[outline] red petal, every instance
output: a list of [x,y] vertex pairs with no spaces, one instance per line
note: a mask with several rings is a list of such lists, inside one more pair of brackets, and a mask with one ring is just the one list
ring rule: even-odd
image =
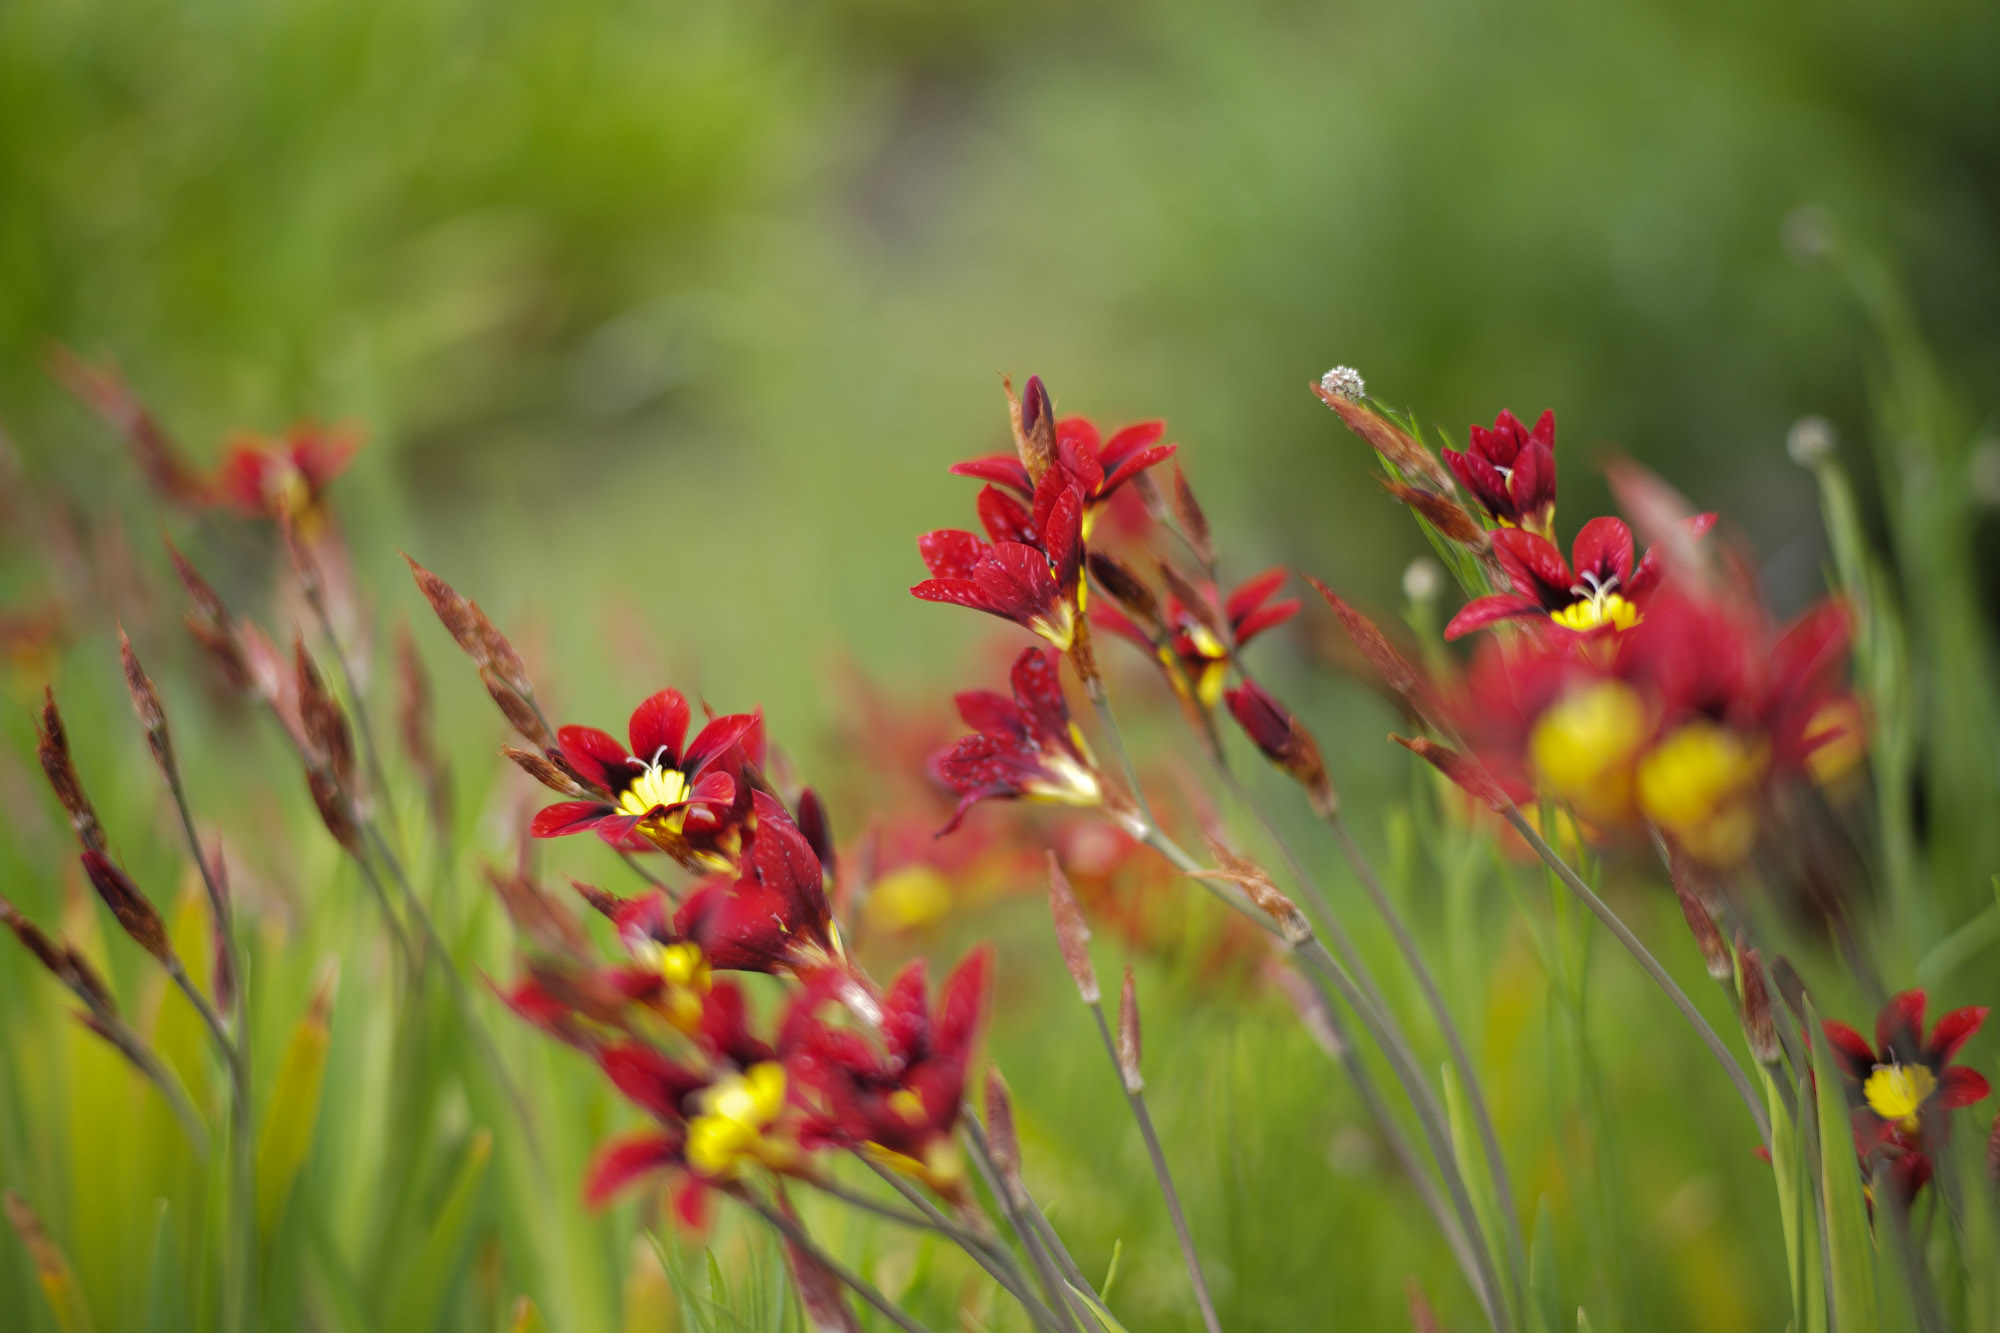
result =
[[558,730],[558,741],[565,756],[581,775],[607,790],[615,791],[623,786],[632,771],[627,762],[628,755],[623,744],[608,733],[594,728],[579,726],[564,726]]
[[691,804],[727,807],[734,802],[736,790],[735,778],[726,771],[718,769],[704,774],[693,786],[686,800]]
[[1965,1066],[1953,1066],[1944,1070],[1942,1075],[1940,1104],[1946,1109],[1955,1109],[1974,1104],[1990,1095],[1991,1089],[1987,1079],[1975,1070]]
[[982,585],[966,579],[937,578],[921,582],[910,589],[912,595],[922,600],[962,606],[1009,618],[1014,618],[1013,600],[1004,605],[997,603],[993,595]]
[[1042,533],[1042,542],[1055,585],[1066,594],[1075,587],[1081,570],[1083,554],[1081,527],[1083,501],[1077,491],[1070,489],[1061,494],[1051,509]]
[[682,1152],[680,1135],[647,1133],[608,1142],[599,1152],[586,1173],[584,1195],[586,1204],[592,1208],[601,1208],[614,1195],[651,1172],[680,1163]]
[[1087,616],[1094,626],[1109,633],[1117,635],[1150,650],[1153,645],[1144,631],[1116,608],[1100,605],[1091,608]]
[[995,454],[954,464],[949,470],[952,475],[975,478],[1018,491],[1023,497],[1032,495],[1032,484],[1025,467],[1015,454]]
[[1243,646],[1259,635],[1289,620],[1302,609],[1302,603],[1297,599],[1287,599],[1258,609],[1242,619],[1236,626],[1235,632],[1238,646]]
[[1836,1061],[1848,1078],[1858,1082],[1865,1080],[1877,1062],[1876,1053],[1863,1035],[1848,1025],[1831,1020],[1822,1020],[1822,1027]]
[[1492,532],[1496,556],[1517,594],[1534,598],[1551,611],[1571,601],[1570,589],[1576,580],[1556,547],[1540,536],[1520,529],[1502,528]]
[[1634,543],[1630,528],[1620,519],[1613,517],[1597,517],[1585,524],[1576,537],[1573,547],[1573,566],[1577,580],[1587,582],[1586,575],[1594,575],[1600,586],[1614,576],[1622,589],[1633,573]]
[[928,992],[927,972],[924,959],[911,960],[896,976],[882,1002],[882,1033],[889,1053],[894,1059],[905,1062],[922,1056],[927,1049],[930,1032],[930,1017],[927,1010]]
[[1045,740],[1059,739],[1068,745],[1069,713],[1061,688],[1058,653],[1045,649],[1028,648],[1018,656],[1011,670],[1010,679],[1015,699],[1023,719],[1037,736]]
[[1284,581],[1288,571],[1281,565],[1265,571],[1241,583],[1227,598],[1224,609],[1225,616],[1233,623],[1243,618],[1269,598]]
[[953,697],[961,718],[976,731],[1018,732],[1026,728],[1020,709],[1013,700],[994,691],[977,690],[962,692]]
[[538,811],[531,824],[531,836],[538,838],[549,838],[584,832],[595,828],[606,817],[612,814],[615,808],[599,802],[572,801],[553,804]]
[[1526,617],[1540,617],[1547,614],[1542,605],[1532,598],[1511,594],[1493,594],[1476,599],[1462,608],[1445,627],[1444,639],[1453,640],[1502,620]]
[[1925,1027],[1926,993],[1919,988],[1893,996],[1879,1013],[1876,1026],[1877,1050],[1882,1061],[1912,1062],[1922,1053]]
[[[1101,498],[1109,495],[1135,476],[1173,456],[1178,445],[1168,444],[1142,449],[1120,463],[1104,477],[1095,490],[1095,495]],[[1108,460],[1105,466],[1110,467]]]
[[680,765],[685,773],[697,773],[738,743],[756,727],[760,720],[760,713],[725,715],[708,723],[688,747]]
[[679,691],[669,688],[660,691],[643,701],[632,713],[628,729],[631,755],[650,762],[663,751],[668,764],[676,767],[690,722],[690,711],[686,699]]
[[1536,424],[1530,432],[1529,437],[1531,441],[1543,445],[1552,451],[1555,445],[1556,418],[1552,409],[1547,409],[1538,419]]
[[1059,419],[1056,426],[1057,447],[1067,445],[1074,449],[1085,449],[1095,458],[1100,452],[1100,432],[1092,420],[1079,414]]
[[[1126,426],[1118,430],[1096,450],[1099,461],[1107,473],[1106,490],[1114,484],[1112,479],[1135,456],[1155,445],[1164,434],[1166,426],[1165,420],[1150,420]],[[1169,445],[1164,447],[1170,451],[1176,446]]]
[[1445,448],[1443,455],[1448,466],[1484,509],[1496,515],[1513,518],[1515,510],[1507,479],[1480,453],[1461,453]]
[[1947,1063],[1967,1041],[1979,1030],[1990,1011],[1987,1006],[1961,1008],[1950,1012],[1939,1019],[1932,1032],[1926,1057],[1933,1063],[1940,1065]]
[[1015,543],[1005,543],[991,548],[988,558],[981,564],[973,583],[984,603],[977,608],[1027,625],[1032,618],[1050,618],[1062,599],[1060,588],[1050,572],[1048,558],[1035,548]]
[[1039,534],[1033,530],[1031,512],[1021,501],[993,486],[983,487],[976,502],[982,525],[993,542],[1017,542],[1033,545],[1039,543]]
[[599,1065],[614,1086],[629,1099],[652,1115],[667,1121],[683,1120],[683,1103],[686,1096],[707,1085],[707,1078],[668,1059],[648,1045],[633,1041],[623,1041],[602,1051],[598,1058]]
[[918,543],[920,554],[928,570],[936,577],[942,579],[970,579],[986,547],[976,535],[962,530],[938,530],[919,536]]
[[968,954],[946,980],[940,992],[933,1041],[935,1050],[941,1055],[963,1057],[968,1053],[987,1008],[993,953],[990,946],[981,946]]
[[1554,459],[1549,447],[1538,442],[1531,442],[1517,457],[1511,476],[1507,480],[1508,492],[1513,501],[1516,514],[1523,519],[1533,519],[1540,511],[1554,503],[1556,479]]

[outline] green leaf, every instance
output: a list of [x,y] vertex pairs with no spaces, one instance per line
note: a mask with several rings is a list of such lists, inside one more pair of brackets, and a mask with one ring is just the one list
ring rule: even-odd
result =
[[1553,1215],[1549,1195],[1543,1194],[1538,1199],[1529,1257],[1530,1315],[1538,1327],[1551,1333],[1560,1326],[1562,1305]]
[[1876,1261],[1861,1185],[1848,1109],[1842,1091],[1842,1077],[1822,1036],[1815,1009],[1807,1002],[1807,1025],[1815,1064],[1823,1222],[1832,1289],[1834,1326],[1842,1333],[1877,1333],[1879,1322],[1876,1301]]
[[174,1333],[186,1327],[186,1312],[182,1302],[180,1272],[175,1247],[170,1203],[162,1198],[156,1207],[156,1221],[149,1269],[146,1304],[146,1333]]
[[1805,1143],[1798,1126],[1768,1070],[1761,1069],[1772,1126],[1772,1166],[1788,1260],[1794,1329],[1804,1333],[1825,1333],[1825,1292],[1821,1276],[1817,1227],[1812,1225],[1813,1202],[1805,1158]]
[[435,1326],[444,1308],[445,1300],[456,1277],[475,1213],[480,1191],[491,1156],[493,1140],[491,1131],[481,1128],[474,1133],[442,1203],[420,1246],[404,1258],[400,1272],[390,1285],[384,1327],[420,1333]]
[[330,1013],[337,974],[329,973],[293,1030],[284,1053],[259,1142],[256,1161],[258,1221],[267,1235],[275,1226],[295,1180],[310,1153],[315,1134],[330,1037]]

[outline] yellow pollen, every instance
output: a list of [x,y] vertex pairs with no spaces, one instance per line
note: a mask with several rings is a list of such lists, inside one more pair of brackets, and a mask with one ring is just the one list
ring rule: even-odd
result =
[[950,909],[952,898],[950,884],[933,866],[913,864],[891,872],[876,882],[869,891],[864,909],[870,926],[886,933],[894,933],[926,925],[943,917]]
[[620,797],[620,809],[626,814],[637,817],[644,817],[656,808],[664,807],[671,810],[685,802],[690,786],[680,770],[654,763],[647,765]]
[[1640,762],[1637,777],[1637,799],[1646,817],[1681,843],[1696,858],[1715,867],[1733,864],[1749,852],[1757,831],[1755,805],[1748,799],[1766,767],[1766,749],[1729,730],[1705,720],[1683,725],[1662,740]]
[[1618,630],[1629,629],[1641,619],[1635,605],[1615,592],[1601,589],[1589,597],[1551,614],[1551,621],[1573,631],[1584,632],[1608,625]]
[[1869,1106],[1881,1119],[1899,1122],[1904,1128],[1913,1132],[1920,1127],[1919,1110],[1936,1089],[1936,1078],[1928,1068],[1920,1065],[1885,1064],[1876,1066],[1865,1082],[1863,1092]]
[[759,1160],[779,1166],[790,1158],[786,1145],[770,1140],[765,1132],[776,1120],[785,1106],[786,1080],[782,1065],[767,1061],[712,1085],[702,1096],[702,1112],[689,1121],[686,1150],[688,1162],[699,1174],[718,1179],[732,1178],[748,1161]]
[[1587,820],[1604,824],[1622,819],[1630,812],[1632,789],[1631,765],[1650,729],[1645,705],[1634,689],[1617,681],[1603,681],[1571,692],[1539,716],[1530,739],[1530,754],[1536,770],[1553,791]]

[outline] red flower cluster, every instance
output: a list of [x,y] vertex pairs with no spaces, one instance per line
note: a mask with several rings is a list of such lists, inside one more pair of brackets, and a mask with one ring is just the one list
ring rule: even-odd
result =
[[935,762],[937,775],[961,797],[950,821],[939,833],[952,832],[974,804],[987,799],[1026,799],[1078,806],[1107,806],[1111,794],[1079,729],[1072,722],[1061,688],[1058,656],[1048,650],[1028,648],[1016,659],[1011,672],[1012,697],[985,690],[963,692],[954,698],[961,716],[977,732],[962,738]]
[[309,532],[321,514],[321,495],[328,483],[346,468],[361,445],[358,434],[351,430],[301,422],[273,439],[244,434],[231,439],[210,487],[214,503],[249,517],[285,519]]
[[1219,620],[1213,608],[1218,590],[1207,584],[1192,589],[1207,604],[1189,602],[1177,594],[1169,594],[1160,617],[1163,636],[1157,636],[1111,606],[1092,609],[1091,622],[1156,654],[1177,695],[1209,711],[1220,702],[1234,654],[1258,636],[1294,617],[1302,607],[1298,599],[1270,600],[1288,575],[1283,568],[1272,568],[1242,583],[1222,602]]
[[1853,1105],[1853,1127],[1864,1176],[1871,1178],[1878,1166],[1884,1166],[1905,1205],[1933,1176],[1933,1151],[1946,1134],[1948,1112],[1974,1104],[1991,1094],[1990,1084],[1978,1071],[1950,1061],[1981,1027],[1990,1009],[1971,1006],[1946,1013],[1925,1036],[1926,994],[1918,989],[1894,996],[1878,1015],[1874,1045],[1855,1029],[1834,1021],[1823,1021],[1823,1029]]
[[1504,527],[1521,529],[1545,538],[1551,537],[1556,499],[1555,418],[1552,410],[1544,412],[1530,431],[1509,410],[1501,410],[1492,428],[1470,427],[1470,447],[1463,453],[1447,449],[1442,453],[1453,474],[1487,514]]

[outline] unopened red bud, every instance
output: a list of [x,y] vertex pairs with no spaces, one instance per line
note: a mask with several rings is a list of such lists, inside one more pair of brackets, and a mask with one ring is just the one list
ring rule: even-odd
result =
[[5,923],[24,947],[52,974],[68,982],[66,953],[35,924],[4,898],[0,898],[0,921]]
[[1135,1094],[1143,1090],[1141,1025],[1137,1004],[1133,970],[1128,963],[1124,970],[1120,999],[1117,1034],[1117,1055],[1121,1077],[1128,1093]]
[[1212,536],[1207,519],[1180,467],[1177,463],[1173,473],[1172,501],[1176,518],[1191,549],[1200,563],[1211,568],[1216,560]]
[[1462,790],[1495,812],[1505,811],[1511,803],[1506,794],[1479,764],[1449,747],[1424,738],[1408,738],[1393,734],[1389,738],[1424,759]]
[[494,626],[475,601],[468,604],[484,651],[484,663],[497,677],[525,699],[532,699],[534,692],[524,662],[509,640]]
[[82,855],[82,864],[94,888],[129,937],[160,961],[167,962],[172,954],[163,919],[126,873],[101,851],[87,850]]
[[1180,605],[1183,611],[1193,617],[1219,641],[1227,643],[1231,632],[1219,615],[1209,591],[1198,585],[1167,561],[1162,560],[1158,565],[1161,577],[1171,595]]
[[1275,765],[1295,780],[1305,791],[1316,813],[1326,817],[1337,811],[1337,797],[1315,738],[1278,700],[1253,681],[1248,681],[1224,694],[1231,713],[1252,743]]
[[1407,480],[1418,480],[1434,491],[1448,495],[1454,493],[1454,482],[1440,461],[1426,446],[1364,404],[1315,384],[1312,391],[1356,434],[1392,465]]
[[1021,1176],[1021,1157],[1010,1093],[997,1067],[989,1067],[985,1084],[985,1127],[991,1152],[1012,1206],[1019,1208],[1027,1205],[1028,1197]]
[[308,750],[307,764],[326,770],[337,789],[352,798],[356,770],[353,737],[345,713],[326,685],[322,675],[300,639],[295,639],[294,656],[301,726]]
[[1769,993],[1760,956],[1755,949],[1739,949],[1743,1011],[1746,1036],[1754,1058],[1762,1065],[1775,1066],[1780,1060],[1781,1050],[1772,1011]]
[[483,665],[479,669],[480,678],[488,693],[510,725],[525,739],[545,750],[553,749],[556,742],[532,706],[519,692],[502,680],[492,668]]
[[342,848],[358,858],[363,855],[363,840],[352,803],[348,796],[334,780],[327,769],[309,766],[307,773],[309,791],[328,831]]
[[1682,857],[1674,856],[1670,867],[1673,889],[1712,980],[1726,984],[1733,976],[1735,969],[1726,943],[1709,910],[1703,901],[1695,881],[1696,872]]
[[1127,484],[1137,494],[1148,517],[1155,523],[1165,522],[1170,513],[1169,503],[1151,471],[1142,471],[1132,477]]
[[189,633],[214,663],[230,687],[237,690],[250,690],[254,685],[253,675],[226,608],[217,594],[171,542],[167,541],[166,546],[177,576],[192,603],[183,618]]
[[44,686],[44,705],[38,721],[38,759],[59,803],[67,814],[82,846],[88,850],[101,850],[105,845],[101,825],[83,789],[75,767],[64,726],[50,687]]
[[146,731],[149,746],[158,764],[172,782],[174,775],[174,764],[168,724],[156,688],[138,660],[127,635],[121,626],[119,633],[122,665],[135,711]]
[[1057,939],[1064,961],[1084,1003],[1095,1004],[1100,1002],[1101,994],[1088,948],[1090,934],[1086,921],[1071,885],[1061,868],[1055,853],[1052,849],[1047,856],[1049,876],[1049,902]]
[[1031,375],[1024,386],[1020,406],[1020,419],[1018,443],[1022,460],[1033,480],[1037,482],[1056,457],[1056,436],[1053,406],[1045,386],[1038,376]]
[[836,849],[828,815],[824,803],[813,788],[806,787],[801,790],[797,803],[797,826],[821,864],[823,871],[830,876],[834,874]]
[[481,637],[477,618],[473,614],[470,603],[456,592],[448,583],[404,553],[404,557],[412,572],[414,580],[444,627],[463,652],[484,665],[486,646]]
[[501,753],[531,777],[557,793],[576,799],[587,798],[591,793],[564,768],[560,766],[544,752],[527,750],[511,745],[502,745]]
[[615,920],[625,905],[625,900],[607,891],[571,878],[569,882],[574,890],[589,906],[607,918]]
[[1164,626],[1157,597],[1135,571],[1108,554],[1093,549],[1087,556],[1088,572],[1106,594],[1151,636],[1157,639],[1164,636]]
[[1482,552],[1491,546],[1491,539],[1484,527],[1461,505],[1450,497],[1425,488],[1396,482],[1385,478],[1383,484],[1396,498],[1427,521],[1440,535],[1457,544]]

